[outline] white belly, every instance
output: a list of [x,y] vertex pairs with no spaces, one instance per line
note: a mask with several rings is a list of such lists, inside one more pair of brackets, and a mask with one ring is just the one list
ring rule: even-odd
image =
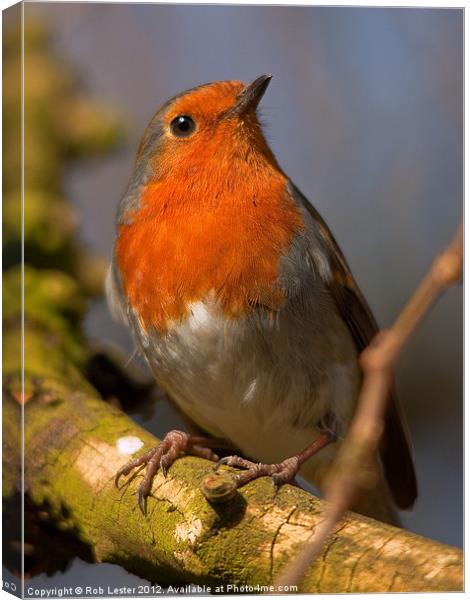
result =
[[[318,435],[318,424],[328,411],[334,415],[341,435],[351,417],[359,382],[359,375],[355,348],[340,319],[328,314],[319,322],[299,322],[289,313],[281,314],[276,322],[253,318],[225,320],[214,301],[194,303],[189,319],[177,325],[165,337],[154,334],[141,339],[141,346],[159,383],[189,418],[212,435],[227,438],[248,456],[266,462],[277,462],[300,451]],[[342,334],[342,344],[334,343]]]

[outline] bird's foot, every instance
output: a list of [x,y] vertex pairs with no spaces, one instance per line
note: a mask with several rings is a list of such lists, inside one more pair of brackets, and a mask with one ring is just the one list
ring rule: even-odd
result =
[[278,488],[283,484],[293,482],[300,468],[300,464],[298,456],[291,457],[279,463],[272,464],[256,463],[235,455],[221,458],[214,467],[217,471],[222,464],[244,470],[234,476],[237,488],[238,488],[255,479],[265,476],[270,476],[275,487]]
[[160,444],[138,457],[130,461],[117,472],[115,479],[115,485],[119,488],[119,481],[121,477],[129,475],[134,469],[141,467],[137,473],[145,467],[145,474],[138,488],[137,494],[139,507],[144,515],[146,514],[146,504],[147,498],[150,494],[153,481],[157,472],[160,468],[165,478],[168,470],[176,459],[184,454],[195,456],[214,461],[218,461],[218,456],[212,451],[211,447],[223,447],[224,443],[222,440],[211,439],[177,430],[169,431]]
[[247,483],[263,476],[270,476],[276,489],[280,488],[284,484],[293,482],[303,463],[309,458],[336,439],[333,433],[328,432],[324,432],[311,444],[300,453],[294,456],[290,457],[279,463],[272,464],[258,463],[253,462],[235,455],[225,457],[219,460],[214,469],[218,470],[221,465],[225,465],[244,470],[234,475],[236,488],[240,488]]

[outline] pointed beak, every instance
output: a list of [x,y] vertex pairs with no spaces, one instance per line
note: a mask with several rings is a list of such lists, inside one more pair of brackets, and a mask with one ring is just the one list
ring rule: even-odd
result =
[[255,110],[262,98],[272,78],[272,75],[268,74],[259,77],[243,89],[238,96],[236,103],[233,109],[235,113],[240,115],[245,113],[249,110]]

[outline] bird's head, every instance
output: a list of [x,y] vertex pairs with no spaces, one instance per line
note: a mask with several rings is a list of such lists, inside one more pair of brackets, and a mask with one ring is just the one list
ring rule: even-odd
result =
[[153,117],[148,126],[139,148],[135,165],[134,178],[138,177],[139,183],[154,183],[168,177],[186,184],[196,177],[200,180],[209,173],[214,185],[217,172],[227,178],[227,171],[233,171],[246,164],[254,175],[261,164],[269,163],[277,167],[275,159],[264,138],[257,115],[257,108],[271,80],[271,75],[262,75],[247,85],[237,81],[223,81],[206,84],[182,93],[164,104]]
[[159,111],[157,119],[168,144],[174,147],[181,147],[183,142],[194,145],[221,132],[226,135],[235,135],[240,131],[247,135],[259,133],[259,124],[256,114],[256,110],[271,80],[271,75],[263,75],[248,85],[242,83],[238,81],[223,81],[201,86],[184,93],[169,102]]

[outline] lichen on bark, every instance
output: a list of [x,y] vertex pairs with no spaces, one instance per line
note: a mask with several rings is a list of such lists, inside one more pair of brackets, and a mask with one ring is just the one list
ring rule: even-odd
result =
[[[50,397],[46,386],[48,374],[40,392],[25,405],[25,475],[29,498],[39,506],[47,506],[53,519],[91,549],[94,560],[116,563],[147,579],[161,583],[194,582],[208,585],[228,582],[238,585],[269,585],[285,563],[311,535],[321,518],[320,500],[289,484],[276,493],[267,477],[249,484],[226,504],[209,504],[200,489],[200,482],[213,467],[208,461],[190,457],[179,459],[171,468],[166,479],[160,472],[156,477],[146,517],[139,512],[135,494],[140,475],[119,490],[114,485],[115,472],[129,457],[120,453],[118,441],[126,436],[133,436],[145,442],[142,451],[156,444],[157,440],[130,420],[125,414],[103,402],[85,381],[76,380],[68,392]],[[301,590],[311,592],[382,591],[454,591],[462,588],[462,557],[460,551],[375,521],[350,513],[304,580]],[[7,422],[20,406],[11,398],[6,398]],[[7,429],[6,438],[14,434]]]

